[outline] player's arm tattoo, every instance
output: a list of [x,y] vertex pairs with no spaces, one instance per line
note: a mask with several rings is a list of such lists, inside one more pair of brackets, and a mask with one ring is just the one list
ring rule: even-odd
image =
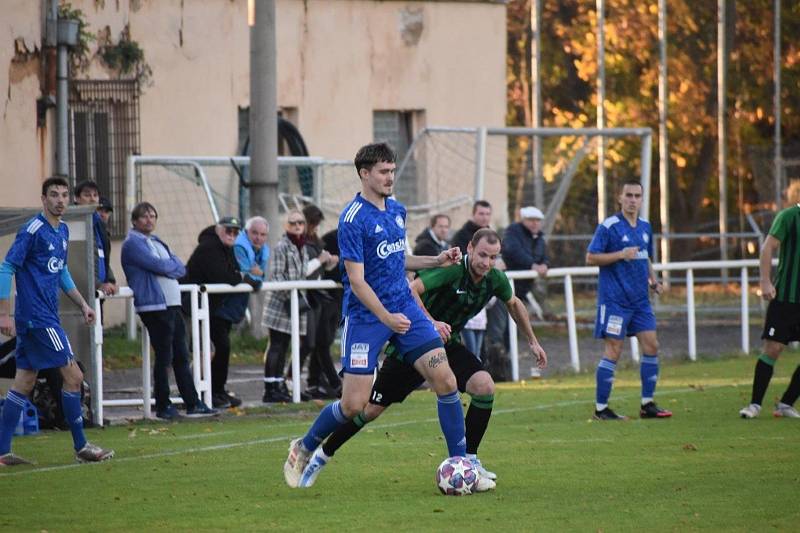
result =
[[443,363],[447,360],[446,354],[443,350],[432,355],[428,361],[428,365],[431,369],[439,367]]

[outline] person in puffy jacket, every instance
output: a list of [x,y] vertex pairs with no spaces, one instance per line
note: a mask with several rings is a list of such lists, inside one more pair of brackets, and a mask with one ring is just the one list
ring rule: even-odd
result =
[[[186,274],[178,281],[185,284],[224,284],[237,285],[243,282],[250,284],[254,288],[260,288],[261,283],[242,273],[234,253],[234,244],[241,230],[241,224],[238,218],[228,216],[220,219],[217,224],[206,228],[198,235],[198,244],[186,265]],[[209,294],[210,337],[214,347],[214,353],[211,365],[212,395],[213,407],[218,408],[238,407],[243,402],[225,389],[227,381],[230,356],[230,333],[233,324],[241,321],[244,317],[247,301],[242,299],[240,294]]]

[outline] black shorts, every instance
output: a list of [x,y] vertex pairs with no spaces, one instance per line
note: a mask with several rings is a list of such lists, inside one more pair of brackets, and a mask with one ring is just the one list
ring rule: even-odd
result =
[[[414,367],[394,357],[389,357],[384,360],[372,389],[369,403],[387,407],[393,403],[402,403],[409,394],[418,388],[425,380]],[[477,372],[483,370],[482,362],[460,343],[452,342],[445,346],[449,364],[456,378],[458,390],[463,393],[466,388],[467,381]]]
[[790,342],[796,341],[800,341],[800,304],[772,300],[768,305],[764,328],[761,338],[777,342],[786,345]]

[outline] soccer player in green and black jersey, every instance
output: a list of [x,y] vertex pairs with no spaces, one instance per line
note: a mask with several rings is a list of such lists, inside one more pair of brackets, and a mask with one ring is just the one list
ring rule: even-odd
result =
[[[756,364],[750,404],[739,411],[741,418],[756,418],[760,412],[762,402],[773,373],[773,368],[783,349],[789,342],[800,341],[800,184],[794,183],[787,191],[787,199],[795,204],[778,213],[760,252],[760,287],[763,298],[769,301],[762,338],[764,342],[763,351]],[[788,387],[773,411],[774,417],[800,418],[800,414],[793,406],[800,393],[800,365],[795,370]],[[779,250],[779,258],[775,284],[770,280],[772,258],[775,250]]]
[[[467,455],[481,472],[480,483],[476,490],[480,492],[494,488],[496,475],[484,469],[477,457],[477,450],[487,428],[494,400],[494,383],[488,372],[484,371],[478,357],[467,350],[460,340],[459,334],[465,324],[495,296],[506,304],[509,313],[524,333],[540,368],[546,367],[547,357],[532,329],[525,306],[513,293],[506,275],[494,267],[501,248],[500,238],[495,231],[485,228],[477,231],[468,245],[466,254],[460,263],[448,267],[425,270],[411,284],[412,292],[426,312],[444,341],[449,364],[454,372],[459,390],[471,396],[470,406],[465,418]],[[339,448],[366,424],[376,418],[393,403],[401,402],[425,381],[415,369],[398,358],[394,346],[390,344],[385,351],[386,357],[375,381],[369,402],[364,411],[336,430],[316,451],[303,472],[299,487],[311,487],[320,471]]]

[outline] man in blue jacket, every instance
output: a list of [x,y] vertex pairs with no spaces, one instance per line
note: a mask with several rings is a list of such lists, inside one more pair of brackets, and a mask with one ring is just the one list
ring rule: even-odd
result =
[[142,202],[134,207],[131,213],[132,228],[122,246],[121,261],[129,287],[134,291],[134,306],[148,332],[155,352],[154,377],[154,389],[157,417],[166,420],[181,418],[170,400],[168,370],[172,366],[179,391],[186,407],[186,417],[199,417],[215,415],[217,411],[206,406],[199,398],[191,373],[184,321],[181,315],[181,297],[178,279],[186,273],[183,263],[171,252],[166,244],[153,234],[158,216],[155,206],[147,202]]

